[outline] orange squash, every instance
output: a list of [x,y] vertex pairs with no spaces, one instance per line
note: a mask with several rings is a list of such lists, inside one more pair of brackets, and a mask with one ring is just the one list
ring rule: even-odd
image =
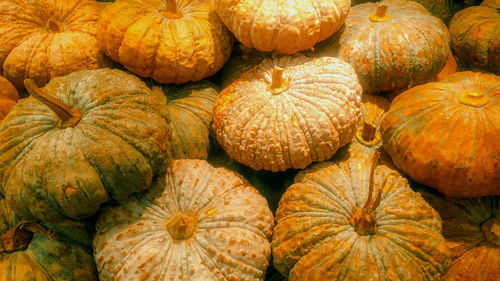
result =
[[17,91],[15,87],[7,80],[4,77],[0,76],[0,121],[7,115],[10,110],[16,103],[19,98],[18,92]]

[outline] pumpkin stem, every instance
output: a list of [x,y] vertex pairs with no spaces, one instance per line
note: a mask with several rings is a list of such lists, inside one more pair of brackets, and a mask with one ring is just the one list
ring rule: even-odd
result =
[[489,102],[490,98],[489,96],[483,93],[479,92],[471,91],[473,92],[464,92],[460,93],[459,98],[459,102],[465,105],[476,107],[481,107],[485,105]]
[[59,117],[59,121],[58,126],[63,128],[76,126],[81,119],[82,115],[79,110],[70,108],[57,99],[49,95],[42,89],[37,86],[35,82],[31,79],[25,79],[24,82],[25,87],[29,94],[44,104],[48,107]]
[[280,67],[276,66],[273,69],[271,83],[269,87],[273,94],[276,95],[281,93],[286,90],[288,86],[286,82],[283,78],[283,75],[284,69]]
[[500,221],[496,218],[491,218],[481,224],[481,229],[485,237],[485,239],[494,245],[498,247],[500,247]]
[[166,7],[164,11],[163,10],[163,15],[168,18],[174,19],[178,19],[182,17],[182,13],[179,12],[177,8],[176,0],[166,0]]
[[57,236],[55,231],[47,229],[40,225],[34,222],[26,221],[22,221],[15,227],[10,229],[2,235],[0,237],[1,241],[0,248],[0,253],[7,252],[11,252],[26,249],[29,245],[34,234],[37,233],[41,233],[45,235],[52,240],[56,238]]
[[178,214],[180,215],[175,216],[171,221],[167,223],[167,229],[173,239],[178,240],[184,240],[190,238],[193,234],[196,226],[195,221],[191,216],[187,216],[183,214]]
[[64,27],[63,24],[56,20],[52,18],[49,18],[46,24],[45,29],[49,31],[56,32],[60,32],[64,31]]
[[371,21],[376,22],[383,22],[388,20],[392,18],[391,14],[387,13],[388,6],[386,5],[378,3],[377,9],[376,12],[370,15],[369,18]]

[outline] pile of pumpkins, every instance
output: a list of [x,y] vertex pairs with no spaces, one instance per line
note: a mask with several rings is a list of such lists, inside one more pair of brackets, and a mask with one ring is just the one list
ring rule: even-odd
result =
[[0,0],[0,280],[36,281],[41,280],[107,281],[116,280],[285,280],[308,281],[331,280],[393,280],[500,281],[500,27],[500,0],[471,1],[401,0],[364,1],[336,0],[297,1],[245,0],[119,0],[107,3],[90,0]]

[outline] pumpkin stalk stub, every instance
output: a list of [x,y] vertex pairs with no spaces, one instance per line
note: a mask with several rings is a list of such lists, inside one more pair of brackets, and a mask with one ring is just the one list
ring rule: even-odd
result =
[[182,214],[178,214],[171,220],[167,224],[167,229],[173,239],[178,240],[184,240],[189,238],[193,235],[196,225],[195,219],[193,217]]
[[46,23],[45,28],[47,31],[56,32],[60,32],[64,31],[64,27],[63,24],[56,20],[52,18],[49,18]]
[[366,146],[367,146],[371,147],[380,142],[381,138],[381,135],[376,126],[372,124],[365,121],[364,121],[362,126],[359,127],[356,133],[356,139],[361,143]]
[[370,21],[375,22],[383,22],[391,19],[392,18],[391,14],[387,13],[387,9],[388,7],[387,5],[379,4],[375,13],[371,14],[369,17]]
[[177,7],[176,0],[167,0],[166,3],[166,7],[162,12],[162,13],[165,17],[173,19],[177,19],[182,18],[182,13],[178,11]]
[[283,73],[284,69],[280,67],[275,66],[273,69],[272,76],[272,80],[270,85],[270,89],[274,95],[280,94],[288,88],[288,86],[286,82],[283,78]]
[[460,93],[459,98],[459,102],[465,105],[467,105],[475,107],[481,107],[485,105],[489,102],[490,98],[489,96],[484,94],[485,93],[471,91],[473,92],[466,92]]
[[56,234],[53,230],[49,230],[40,225],[36,223],[27,221],[24,221],[19,223],[16,227],[10,229],[2,235],[0,237],[1,242],[0,247],[0,253],[7,252],[12,252],[25,249],[28,247],[34,234],[37,233],[41,233],[45,234],[48,238],[52,240],[56,238]]
[[70,108],[57,99],[49,95],[43,90],[37,86],[35,82],[31,79],[25,79],[24,81],[25,87],[31,96],[35,98],[44,104],[52,110],[59,118],[58,127],[64,128],[76,126],[82,118],[82,115],[78,109],[74,109]]
[[500,247],[500,220],[499,220],[495,218],[491,218],[486,221],[481,225],[481,229],[487,241],[498,247]]

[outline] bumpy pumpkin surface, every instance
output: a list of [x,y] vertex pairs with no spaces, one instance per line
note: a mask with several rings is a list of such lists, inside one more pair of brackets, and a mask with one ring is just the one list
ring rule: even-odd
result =
[[158,97],[162,105],[166,105],[164,109],[169,116],[171,121],[172,133],[172,141],[171,148],[172,158],[179,159],[195,159],[193,158],[207,159],[210,147],[210,127],[212,119],[214,101],[219,92],[216,85],[206,80],[197,82],[181,85],[162,85],[154,83],[149,83],[149,85]]
[[91,250],[91,241],[83,224],[70,221],[57,224],[50,224],[46,223],[40,224],[22,220],[9,208],[4,199],[0,199],[0,281],[40,281],[63,280],[86,281],[97,280],[97,272]]
[[263,280],[271,254],[269,241],[272,233],[273,217],[264,198],[240,176],[224,168],[215,168],[203,160],[173,160],[165,176],[160,178],[147,192],[134,195],[128,200],[115,207],[107,207],[101,211],[96,225],[97,233],[94,239],[94,252],[101,281],[118,280],[204,280]]
[[352,141],[361,113],[360,107],[361,89],[353,68],[348,64],[336,58],[326,57],[311,59],[301,55],[265,60],[246,73],[219,94],[214,105],[214,131],[221,146],[231,158],[256,170],[262,169],[274,171],[283,171],[290,168],[304,168],[313,162],[327,160],[342,146]]
[[491,1],[484,1],[480,6],[470,7],[459,12],[455,15],[450,23],[451,45],[459,59],[467,63],[472,66],[491,71],[500,76],[500,0],[493,0]]
[[109,57],[122,64],[131,71],[144,77],[150,77],[161,83],[183,83],[191,81],[197,81],[215,74],[227,60],[231,53],[233,40],[229,32],[209,5],[197,0],[126,0],[112,3],[105,9],[99,22],[98,33],[99,43]]
[[500,144],[498,140],[500,136],[500,77],[495,75],[469,72],[459,72],[448,76],[439,82],[430,83],[413,88],[396,97],[381,124],[381,129],[384,148],[391,157],[395,165],[416,181],[438,189],[441,193],[454,197],[477,197],[500,194]]
[[352,7],[345,23],[345,27],[318,47],[323,54],[335,56],[351,64],[355,68],[364,92],[370,94],[410,87],[416,84],[428,81],[443,69],[449,53],[449,34],[448,30],[441,20],[433,16],[420,5],[412,1],[398,0],[385,0],[378,3],[365,3]]
[[449,248],[451,249],[453,261],[449,269],[442,279],[445,281],[497,281],[500,277],[500,197],[485,197],[478,199],[455,199],[447,198],[420,188],[419,191],[425,199],[440,215],[443,225],[443,235]]
[[277,51],[284,54],[293,54],[312,47],[318,42],[327,38],[335,32],[342,26],[349,11],[350,0],[333,0],[299,1],[253,0],[213,0],[217,13],[227,27],[243,45],[263,51]]
[[98,3],[92,1],[82,0],[2,0],[0,4],[0,64],[3,68],[3,75],[18,88],[24,88],[23,80],[30,77],[39,85],[45,85],[51,78],[68,74],[74,71],[85,69],[96,69],[106,65],[104,55],[97,46],[97,23],[101,10]]
[[[47,221],[60,220],[66,216],[77,219],[92,215],[98,210],[100,204],[111,199],[123,199],[133,192],[143,190],[149,186],[156,171],[166,165],[169,157],[171,132],[168,120],[154,105],[153,95],[144,83],[135,77],[118,70],[100,69],[75,72],[66,76],[53,79],[41,90],[26,82],[32,96],[19,102],[4,120],[0,129],[0,162],[6,164],[0,166],[0,184],[8,202],[14,210],[24,217],[33,217]],[[33,96],[45,95],[39,98],[43,103]]]
[[372,163],[374,157],[348,157],[348,153],[337,153],[333,160],[316,164],[298,174],[293,185],[286,191],[281,200],[277,212],[272,244],[274,266],[290,280],[312,281],[325,280],[361,281],[372,280],[439,280],[444,273],[450,260],[450,253],[441,234],[441,222],[439,216],[422,198],[419,194],[411,190],[407,181],[385,162],[378,165]]
[[0,76],[0,121],[4,118],[11,109],[16,103],[19,98],[18,92],[17,91],[15,87],[7,80],[4,77]]

